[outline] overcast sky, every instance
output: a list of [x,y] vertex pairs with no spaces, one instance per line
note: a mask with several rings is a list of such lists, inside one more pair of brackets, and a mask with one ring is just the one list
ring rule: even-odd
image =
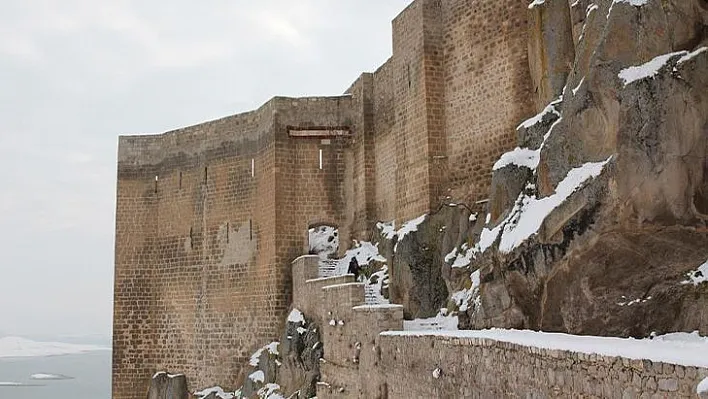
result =
[[334,95],[342,93],[363,71],[373,71],[391,55],[390,22],[411,0],[173,0],[168,2],[116,0],[0,0],[0,307],[0,334],[35,335],[110,334],[112,311],[114,208],[117,135],[158,133],[255,108],[273,96]]

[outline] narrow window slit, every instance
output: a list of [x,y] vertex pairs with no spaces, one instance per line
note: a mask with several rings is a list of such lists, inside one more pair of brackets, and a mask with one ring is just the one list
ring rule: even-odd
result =
[[190,227],[189,232],[190,245],[190,249],[194,249],[194,242],[193,229],[194,228]]
[[323,150],[321,149],[319,149],[319,169],[322,170],[323,168]]
[[179,189],[183,189],[182,188],[183,173],[181,170],[179,173]]
[[204,183],[207,183],[208,179],[208,169],[206,166],[204,169]]
[[230,239],[230,223],[227,223],[226,226],[226,240],[227,244],[229,243]]
[[249,239],[252,240],[253,240],[252,222],[252,219],[249,219]]
[[158,191],[158,182],[159,178],[156,174],[155,179],[154,188],[154,192],[157,193]]
[[251,160],[251,177],[255,177],[255,160],[253,157]]

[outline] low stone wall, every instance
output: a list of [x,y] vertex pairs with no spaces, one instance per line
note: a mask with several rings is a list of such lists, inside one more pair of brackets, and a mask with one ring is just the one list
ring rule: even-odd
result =
[[538,348],[484,338],[437,335],[416,335],[396,333],[403,329],[403,308],[399,305],[364,305],[364,284],[353,282],[352,276],[313,279],[317,264],[316,256],[304,256],[293,262],[295,296],[294,303],[309,317],[319,319],[324,347],[324,357],[320,363],[321,381],[317,386],[318,398],[481,398],[523,397],[546,398],[558,397],[569,398],[583,397],[614,398],[696,398],[696,385],[708,375],[708,369],[641,360]]
[[460,338],[440,336],[422,336],[382,335],[379,341],[381,354],[379,368],[385,376],[389,398],[430,397],[444,398],[503,397],[533,397],[537,398],[560,397],[643,398],[647,397],[674,398],[680,397],[695,398],[697,384],[708,375],[708,369],[682,366],[646,360],[631,360],[625,358],[585,354],[567,351],[542,349],[482,338]]

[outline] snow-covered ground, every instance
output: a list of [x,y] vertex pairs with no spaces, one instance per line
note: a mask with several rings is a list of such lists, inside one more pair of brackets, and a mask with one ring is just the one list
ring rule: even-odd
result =
[[38,357],[63,355],[74,354],[96,351],[110,350],[110,348],[94,345],[85,345],[51,342],[40,342],[18,337],[5,337],[0,339],[0,358]]
[[74,378],[69,376],[58,374],[36,373],[37,374],[32,374],[30,377],[31,380],[63,380],[72,379]]
[[426,331],[391,331],[382,333],[382,335],[397,336],[440,336],[458,338],[484,338],[517,344],[525,346],[556,350],[564,350],[589,354],[596,354],[606,356],[617,356],[632,359],[647,359],[652,361],[698,367],[708,367],[708,337],[703,337],[695,333],[673,333],[655,337],[651,339],[641,339],[585,336],[524,330],[489,329],[486,330]]

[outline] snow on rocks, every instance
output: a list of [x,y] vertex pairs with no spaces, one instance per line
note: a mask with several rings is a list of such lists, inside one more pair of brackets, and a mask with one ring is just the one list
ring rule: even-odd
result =
[[694,51],[683,56],[677,61],[677,65],[678,65],[682,64],[691,60],[702,53],[708,51],[708,47],[703,46]]
[[269,354],[275,355],[279,355],[278,347],[280,342],[274,341],[266,345],[259,349],[251,355],[249,362],[250,366],[257,367],[259,364],[262,353],[267,350]]
[[540,151],[527,148],[516,147],[515,149],[502,155],[493,166],[493,170],[495,171],[512,164],[514,165],[527,167],[532,170],[536,169],[539,163],[540,157]]
[[551,333],[526,330],[514,330],[493,328],[485,330],[466,330],[450,331],[446,330],[432,331],[419,330],[415,331],[388,331],[380,334],[390,336],[436,336],[456,338],[483,338],[526,346],[554,350],[562,350],[606,356],[614,356],[632,359],[646,359],[655,362],[662,362],[697,367],[708,367],[708,337],[699,336],[697,332],[691,333],[674,333],[656,337],[652,339],[640,339],[574,335],[559,333]]
[[626,86],[636,81],[637,81],[649,78],[653,78],[658,74],[662,67],[666,65],[669,60],[677,56],[687,56],[689,52],[683,51],[665,54],[658,56],[647,62],[641,65],[633,66],[623,69],[619,72],[618,77],[624,81],[624,86]]
[[607,18],[609,19],[611,13],[615,4],[623,4],[621,3],[627,4],[631,6],[639,7],[643,6],[647,4],[649,0],[613,0],[613,1],[608,10]]
[[366,266],[371,264],[371,262],[375,262],[386,263],[386,258],[379,254],[378,244],[374,244],[368,241],[358,241],[354,240],[354,247],[346,251],[345,256],[337,261],[337,270],[336,275],[342,275],[347,274],[350,262],[352,258],[356,257],[359,266]]
[[611,157],[601,162],[592,162],[586,163],[581,166],[570,170],[566,176],[557,186],[554,194],[540,199],[528,195],[522,192],[509,215],[493,229],[484,228],[480,236],[479,249],[482,253],[491,246],[501,234],[501,238],[498,250],[503,253],[507,253],[518,247],[527,239],[537,233],[546,217],[584,184],[587,180],[599,176],[605,166],[611,159]]
[[517,130],[524,128],[529,128],[541,122],[546,115],[551,113],[556,115],[560,117],[561,115],[555,106],[562,102],[562,95],[560,98],[553,101],[544,108],[541,112],[534,116],[526,120],[520,124],[517,128]]
[[396,243],[394,246],[394,252],[396,252],[398,243],[404,239],[409,233],[417,231],[420,224],[424,222],[427,217],[427,214],[424,214],[416,218],[408,221],[404,223],[402,227],[398,230],[396,234],[398,238]]
[[689,279],[684,281],[680,284],[692,284],[696,286],[703,283],[708,282],[708,260],[696,269],[686,274]]
[[389,222],[377,222],[376,226],[382,236],[388,240],[392,240],[395,237],[396,233],[395,227],[395,223],[396,222],[393,221]]
[[533,2],[529,4],[528,9],[533,9],[533,8],[544,4],[545,2],[545,0],[533,0]]
[[287,322],[298,323],[302,323],[303,325],[305,324],[305,320],[303,315],[301,311],[296,308],[293,308],[293,309],[290,313],[287,319]]
[[699,396],[703,397],[704,396],[708,396],[708,377],[706,377],[697,385],[696,392]]
[[263,371],[261,370],[257,370],[249,375],[248,377],[251,381],[263,383],[265,380],[265,375]]
[[321,226],[315,227],[308,229],[309,245],[309,249],[310,253],[317,254],[323,258],[327,258],[336,253],[339,247],[339,240],[338,229],[332,226],[323,225]]
[[384,289],[388,289],[389,283],[388,266],[384,265],[380,270],[372,274],[367,282],[368,286],[367,292],[371,292],[373,296],[372,300],[372,304],[388,304],[389,300],[384,297],[382,293]]
[[234,399],[235,395],[233,393],[225,392],[221,387],[217,386],[216,387],[208,388],[198,392],[194,392],[194,395],[200,398],[204,398],[208,396],[213,393],[217,398],[222,399]]
[[470,288],[465,289],[455,292],[451,296],[451,300],[457,305],[459,312],[465,312],[469,309],[469,305],[471,301],[477,302],[479,298],[480,275],[480,271],[477,270],[470,274],[471,286]]
[[278,392],[281,388],[278,384],[272,383],[268,383],[262,388],[258,390],[257,394],[259,398],[264,399],[285,399],[283,395]]
[[493,171],[501,169],[509,165],[523,166],[535,171],[540,161],[540,154],[553,129],[560,123],[562,117],[556,106],[562,102],[562,95],[559,98],[553,101],[548,105],[537,115],[521,123],[517,128],[517,130],[524,128],[528,129],[541,122],[546,115],[553,114],[559,117],[550,127],[545,135],[541,144],[538,149],[533,149],[517,147],[513,150],[503,154],[495,163],[493,167]]

